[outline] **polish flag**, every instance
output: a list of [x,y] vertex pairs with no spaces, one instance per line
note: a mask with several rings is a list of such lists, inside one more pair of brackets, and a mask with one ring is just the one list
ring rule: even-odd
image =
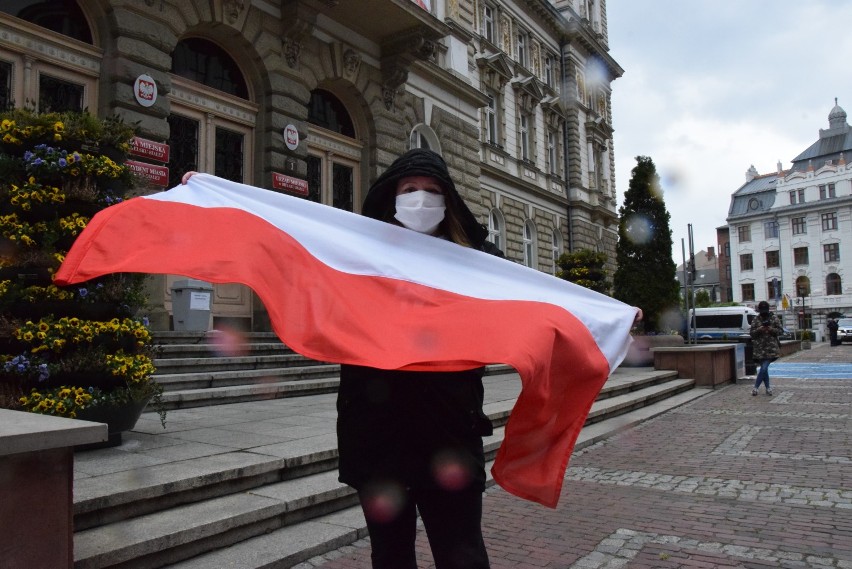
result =
[[158,194],[130,199],[96,214],[71,248],[55,279],[56,285],[69,285],[114,272],[175,274],[216,283],[241,283],[255,290],[267,309],[275,332],[287,346],[312,359],[380,368],[422,371],[455,371],[499,362],[517,369],[523,383],[492,470],[495,481],[516,496],[556,507],[569,457],[591,407],[611,371],[624,359],[630,340],[629,331],[638,310],[616,300],[522,265],[427,235],[306,200],[197,173],[186,184]]

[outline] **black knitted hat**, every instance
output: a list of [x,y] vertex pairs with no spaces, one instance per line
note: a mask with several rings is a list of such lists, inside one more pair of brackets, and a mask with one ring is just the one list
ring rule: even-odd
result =
[[478,222],[459,194],[451,177],[445,161],[440,155],[431,150],[417,148],[408,151],[393,162],[390,166],[370,187],[362,206],[362,214],[368,217],[390,222],[395,211],[395,202],[396,188],[400,179],[413,176],[428,176],[437,179],[446,193],[446,204],[460,220],[468,239],[474,247],[480,247],[489,234],[486,228]]

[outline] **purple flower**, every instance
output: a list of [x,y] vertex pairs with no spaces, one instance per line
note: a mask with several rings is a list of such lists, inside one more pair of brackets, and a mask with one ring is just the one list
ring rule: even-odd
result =
[[88,294],[88,292],[87,288],[81,288],[77,290],[81,298],[85,298]]
[[60,158],[58,161],[59,166],[64,167],[67,165],[67,160],[64,158]]

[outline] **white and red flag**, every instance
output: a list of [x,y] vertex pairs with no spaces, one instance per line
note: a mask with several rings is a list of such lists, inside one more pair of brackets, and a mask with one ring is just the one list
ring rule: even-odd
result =
[[633,307],[555,277],[488,254],[387,223],[290,196],[220,179],[211,175],[197,174],[186,185],[112,206],[96,214],[71,248],[57,275],[55,284],[66,285],[117,272],[175,274],[216,283],[241,283],[253,289],[265,305],[277,336],[293,350],[316,360],[389,369],[452,371],[496,363],[508,364],[518,371],[523,383],[492,470],[495,481],[512,494],[555,508],[570,455],[591,407],[611,371],[624,359],[630,341],[629,332],[637,310]]

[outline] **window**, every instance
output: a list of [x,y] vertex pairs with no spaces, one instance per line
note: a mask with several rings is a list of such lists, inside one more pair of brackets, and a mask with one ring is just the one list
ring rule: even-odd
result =
[[774,250],[772,251],[766,251],[765,254],[766,264],[766,268],[776,268],[780,267],[780,255],[778,250]]
[[[172,92],[175,96],[170,101],[171,113],[167,118],[170,129],[169,145],[171,150],[169,168],[170,186],[178,184],[183,171],[194,170],[209,172],[232,181],[251,183],[248,178],[251,167],[253,129],[257,108],[250,102],[220,97],[219,91],[243,98],[248,96],[247,85],[235,61],[219,46],[201,38],[191,38],[178,42],[172,55]],[[204,108],[216,109],[216,112],[202,112],[198,107],[185,105],[186,100],[203,102]]]
[[835,185],[834,183],[830,183],[826,185],[819,185],[819,200],[836,197]]
[[822,231],[837,230],[837,212],[831,212],[829,213],[824,213],[821,215],[822,225]]
[[795,235],[806,234],[807,230],[806,217],[802,216],[800,217],[795,217],[791,219],[792,230],[792,234]]
[[828,244],[823,244],[824,262],[829,263],[835,263],[840,261],[839,243],[832,243]]
[[485,109],[485,132],[486,142],[487,142],[493,145],[499,145],[498,122],[498,109],[496,96],[492,93],[488,93],[488,103]]
[[550,54],[546,54],[544,60],[544,79],[547,86],[554,87],[554,58]]
[[562,254],[563,244],[563,238],[561,232],[555,228],[552,235],[552,260],[553,258],[552,274],[556,275],[558,268],[557,261]]
[[768,281],[767,282],[767,299],[772,300],[777,300],[780,296],[780,292],[776,288],[776,284],[778,284],[778,279],[773,279]]
[[764,222],[764,237],[767,239],[774,238],[778,238],[779,234],[779,224],[776,220]]
[[535,225],[531,220],[527,220],[524,225],[523,230],[523,264],[529,267],[535,268],[536,262],[536,250],[537,246],[536,241],[536,232]]
[[741,226],[737,228],[738,234],[738,239],[740,243],[747,242],[751,242],[750,226]]
[[78,112],[82,111],[84,107],[84,85],[43,74],[39,78],[39,100],[38,107],[40,112],[65,112],[67,111]]
[[789,192],[790,204],[794,205],[798,203],[805,203],[805,189],[800,189],[798,190],[794,190]]
[[489,213],[488,240],[503,252],[504,250],[504,228],[505,226],[502,214],[499,209],[495,208]]
[[550,130],[547,135],[547,158],[548,162],[547,167],[550,174],[558,175],[557,146],[557,140],[556,131]]
[[741,271],[748,271],[753,270],[753,258],[752,254],[741,254],[740,259]]
[[518,63],[525,67],[528,67],[528,45],[527,47],[528,40],[528,36],[526,32],[522,30],[519,30],[516,39],[517,42],[516,47],[516,54]]
[[12,65],[5,61],[0,60],[0,111],[10,108],[12,104],[12,95],[11,91],[12,77]]
[[409,149],[417,148],[430,149],[440,154],[442,154],[440,142],[437,135],[433,129],[427,125],[421,123],[412,127],[409,143]]
[[522,113],[519,117],[519,141],[520,149],[519,147],[520,157],[525,161],[529,161],[531,155],[530,148],[529,115]]
[[741,285],[742,297],[742,301],[751,301],[755,300],[755,296],[754,285],[753,283],[746,283]]
[[[358,140],[354,121],[345,104],[332,92],[321,89],[314,89],[308,104],[308,155],[306,159],[308,190],[307,199],[348,211],[357,211],[356,204],[360,204],[360,175],[362,146]],[[409,137],[409,144],[432,149],[437,152],[440,148],[432,144],[437,138],[429,127],[421,123],[413,127]]]
[[809,265],[808,247],[798,247],[793,249],[794,259],[794,265]]
[[835,273],[829,273],[826,278],[826,295],[842,295],[842,286],[841,279],[839,275]]
[[222,48],[210,41],[199,38],[188,38],[178,42],[172,54],[172,72],[181,77],[189,79],[243,99],[248,99],[248,88],[238,65]]
[[481,34],[489,42],[494,43],[496,38],[495,25],[495,19],[494,8],[488,4],[484,4],[482,14],[482,25]]

